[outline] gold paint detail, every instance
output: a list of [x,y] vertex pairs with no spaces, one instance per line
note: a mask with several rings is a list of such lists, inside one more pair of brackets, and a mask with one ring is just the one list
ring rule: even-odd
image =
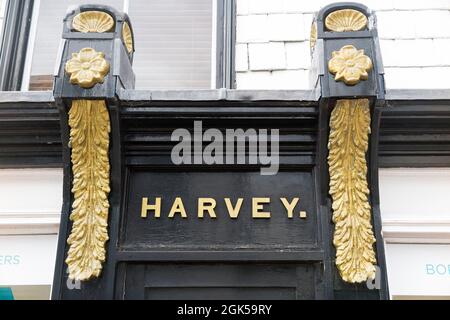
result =
[[217,218],[215,211],[215,208],[217,204],[216,200],[212,198],[198,198],[198,218],[203,219],[205,211],[207,211],[210,217],[210,218],[214,219]]
[[85,89],[91,88],[98,83],[103,83],[105,76],[109,73],[110,67],[109,62],[105,60],[105,54],[101,52],[98,52],[91,48],[83,48],[77,53],[73,53],[71,58],[65,65],[65,71],[70,77],[70,82],[75,85],[78,85]]
[[375,241],[371,223],[371,207],[368,200],[369,190],[367,180],[367,171],[366,154],[368,147],[368,140],[370,132],[370,109],[368,99],[344,99],[338,101],[331,114],[330,125],[330,133],[328,145],[329,153],[328,159],[330,180],[330,188],[329,192],[332,198],[333,220],[335,227],[333,242],[336,249],[336,264],[341,276],[344,281],[352,283],[360,283],[375,277],[375,266],[376,260],[373,245]]
[[76,280],[84,281],[100,275],[102,268],[102,264],[105,260],[105,243],[109,239],[107,228],[108,224],[110,181],[109,144],[110,122],[108,111],[104,100],[73,100],[69,113],[71,157],[73,177],[72,192],[74,199],[70,219],[73,223],[71,232],[67,242],[70,247],[66,261],[69,271],[69,278]]
[[271,218],[271,214],[272,213],[263,211],[264,209],[264,204],[269,204],[271,200],[270,198],[265,197],[263,198],[252,198],[252,217],[255,219],[269,219]]
[[307,212],[305,211],[300,211],[299,213],[299,217],[302,219],[306,219],[307,217]]
[[229,215],[231,219],[237,219],[239,215],[240,210],[244,199],[239,197],[234,208],[230,198],[224,198],[225,202]]
[[180,214],[180,216],[184,219],[188,218],[187,217],[187,214],[185,209],[184,204],[181,198],[182,197],[176,197],[175,201],[174,201],[168,216],[170,218],[174,218],[175,216],[175,214]]
[[143,197],[142,199],[141,216],[143,218],[147,218],[148,212],[148,211],[153,210],[155,215],[155,218],[160,218],[161,214],[161,197],[157,197],[154,204],[150,204],[148,203],[148,199],[147,197]]
[[280,198],[281,201],[287,212],[288,218],[291,219],[294,217],[294,210],[298,202],[299,202],[299,198],[297,197],[295,198],[293,198],[292,202],[290,202],[286,199],[288,198]]
[[311,26],[310,35],[310,47],[312,50],[315,46],[317,41],[317,23],[315,22],[313,22]]
[[101,11],[86,11],[78,14],[73,18],[72,24],[72,28],[78,32],[89,33],[93,32],[97,33],[101,33],[113,31],[114,25],[114,21],[113,17],[105,12]]
[[371,59],[365,55],[363,49],[359,50],[352,45],[347,45],[342,47],[339,51],[332,51],[332,57],[328,63],[329,72],[335,75],[335,81],[342,81],[348,85],[354,85],[358,83],[362,80],[368,80],[368,73],[373,67]]
[[122,27],[122,38],[125,45],[127,49],[128,53],[130,53],[133,51],[133,47],[134,47],[132,34],[131,29],[128,23],[126,22],[125,22]]
[[325,20],[325,24],[326,28],[330,31],[339,32],[360,31],[366,28],[368,23],[368,19],[362,12],[352,9],[343,9],[332,12],[327,16]]

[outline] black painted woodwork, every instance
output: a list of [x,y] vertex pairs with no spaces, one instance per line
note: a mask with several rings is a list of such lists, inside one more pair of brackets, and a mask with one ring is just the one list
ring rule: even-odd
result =
[[[129,54],[126,48],[121,35],[122,26],[126,22],[129,24],[134,42],[134,38],[132,24],[127,14],[120,13],[111,7],[98,5],[84,5],[69,12],[64,19],[63,30],[63,38],[64,42],[61,62],[54,84],[54,96],[56,100],[64,99],[68,99],[79,98],[86,98],[97,99],[102,98],[115,99],[116,92],[122,89],[129,89],[134,88],[135,82],[135,77],[132,69],[132,65],[134,50]],[[79,52],[82,48],[90,47],[105,54],[105,59],[110,63],[110,71],[102,82],[89,89],[85,89],[71,84],[64,70],[65,62],[69,60],[74,52]],[[72,29],[71,24],[72,19],[80,12],[88,11],[91,10],[103,11],[111,15],[115,20],[114,30],[110,32],[98,33],[82,33]]]
[[[409,94],[408,99],[394,100],[387,98],[385,107],[381,111],[379,147],[378,156],[380,168],[405,167],[450,167],[450,97],[440,97],[431,90],[421,92],[412,96],[405,90],[399,90]],[[47,92],[19,92],[15,93],[1,93],[0,108],[0,168],[53,167],[62,167],[62,151],[59,116],[55,102]],[[221,105],[222,114],[227,114],[230,105],[241,105],[240,112],[244,112],[249,105],[259,106],[258,111],[268,119],[273,111],[288,104],[292,107],[286,110],[292,111],[303,103],[293,100],[286,100],[286,96],[273,91],[274,99],[278,96],[280,100],[262,101],[240,99],[239,101],[214,101],[203,100],[203,108],[190,108],[197,103],[188,98],[186,92],[181,91],[177,99],[153,101],[153,104],[170,105],[165,114],[176,114],[188,108],[193,117],[196,113],[202,113],[202,117],[212,116],[220,110],[211,110],[208,105],[216,109]],[[122,106],[120,112],[125,115],[128,122],[139,124],[138,106],[142,106],[143,101],[133,100]],[[130,143],[139,144],[139,134],[131,132],[125,135]],[[161,119],[162,108],[152,108],[155,119]],[[160,139],[160,144],[171,144],[167,136]],[[313,115],[318,104],[314,102],[311,108]],[[429,92],[433,94],[426,100],[421,100]],[[317,115],[310,122],[316,125]],[[312,139],[310,148],[314,149],[314,141]],[[131,151],[135,147],[131,145],[126,148]]]
[[450,167],[450,100],[446,99],[425,100],[419,95],[417,99],[409,100],[387,100],[385,108],[383,108],[380,128],[379,159],[380,167]]
[[[377,152],[380,109],[383,105],[384,91],[376,35],[370,30],[361,33],[350,40],[375,61],[375,72],[359,86],[348,87],[338,83],[326,71],[318,74],[322,98],[297,101],[251,101],[251,94],[245,99],[224,99],[219,96],[216,101],[201,100],[202,92],[193,95],[192,101],[157,100],[155,94],[132,100],[125,90],[134,87],[134,77],[131,69],[132,57],[127,55],[120,37],[121,25],[128,18],[102,5],[99,9],[115,17],[115,31],[102,34],[83,34],[69,29],[75,10],[66,16],[63,36],[65,40],[59,72],[55,79],[54,95],[60,114],[63,148],[64,180],[64,197],[54,284],[52,298],[58,299],[165,298],[289,298],[330,299],[338,296],[351,299],[363,296],[374,299],[387,298],[387,288],[378,201]],[[328,118],[337,98],[356,95],[370,98],[373,111],[371,149],[368,154],[373,224],[377,240],[377,259],[382,271],[382,289],[369,291],[365,284],[351,285],[342,282],[334,265],[335,254],[332,242],[331,203],[328,193],[328,169],[327,164]],[[69,128],[67,122],[71,99],[106,99],[111,117],[111,185],[107,257],[101,277],[82,283],[81,291],[68,289],[65,259],[68,248],[66,241],[72,225],[68,218],[73,198],[71,191],[72,176],[68,143]],[[233,129],[262,128],[280,130],[280,172],[274,176],[260,176],[256,166],[242,165],[192,165],[176,166],[171,163],[170,153],[174,143],[169,140],[175,128],[192,129],[195,120],[202,120],[203,128]],[[104,82],[86,90],[71,84],[64,72],[64,65],[74,52],[88,46],[104,52],[113,67]],[[245,199],[240,215],[235,221],[224,217],[224,204],[217,205],[217,219],[195,217],[197,197],[214,197],[219,203],[225,197]],[[321,64],[326,63],[333,50],[337,50],[349,40],[338,36],[326,37],[319,31],[318,44],[314,54]],[[272,213],[272,219],[252,220],[249,202],[251,197],[270,197],[272,201],[267,207]],[[163,197],[161,218],[140,218],[140,204],[143,196],[152,200],[159,195]],[[307,219],[287,218],[278,198],[300,196],[300,209],[307,212]],[[186,219],[165,217],[172,202],[178,195],[184,199],[188,215]],[[328,6],[317,14],[319,22],[332,7]],[[370,12],[364,6],[351,5],[369,16]],[[80,6],[81,11],[93,9],[93,6]],[[247,281],[239,280],[248,272]],[[289,279],[287,287],[284,278]]]
[[[448,166],[450,146],[449,135],[450,98],[428,99],[385,99],[382,69],[375,29],[339,36],[320,31],[314,59],[324,65],[333,50],[340,49],[344,38],[359,47],[363,47],[375,63],[375,71],[362,86],[349,88],[333,81],[331,74],[318,71],[316,81],[321,86],[308,92],[209,90],[187,91],[133,91],[134,79],[131,67],[132,55],[128,55],[119,36],[120,25],[127,17],[107,7],[82,6],[80,10],[97,9],[107,11],[117,19],[115,32],[99,35],[78,33],[66,28],[63,34],[65,42],[59,74],[55,79],[55,103],[47,93],[20,93],[0,96],[0,167],[59,166],[64,167],[63,204],[53,292],[53,299],[214,298],[281,299],[388,299],[378,195],[378,164],[389,167],[416,162],[415,166]],[[370,98],[372,108],[372,132],[368,156],[373,224],[377,240],[376,250],[383,273],[381,290],[368,290],[364,284],[354,285],[342,283],[334,264],[335,251],[332,243],[331,200],[328,194],[327,144],[329,115],[337,99],[354,95]],[[107,99],[112,129],[110,138],[111,185],[107,257],[101,277],[81,284],[81,290],[68,289],[65,259],[68,248],[66,242],[72,225],[68,218],[73,198],[71,191],[72,176],[68,140],[67,112],[72,98]],[[258,167],[247,165],[210,166],[202,165],[176,166],[171,163],[170,153],[174,143],[170,141],[171,132],[177,128],[191,129],[195,120],[203,120],[203,128],[253,128],[280,129],[280,174],[270,177],[259,176]],[[216,220],[192,218],[182,221],[176,218],[171,221],[165,216],[168,210],[164,202],[161,219],[139,217],[139,202],[142,196],[154,197],[158,195],[171,201],[176,196],[182,196],[188,210],[195,210],[194,200],[198,197],[215,197],[219,203],[226,196],[249,201],[252,196],[272,197],[272,219],[268,221],[251,220],[248,206],[244,204],[237,222],[221,215]],[[86,46],[106,52],[113,69],[103,84],[84,90],[70,84],[62,67],[72,52]],[[300,196],[300,207],[308,212],[307,219],[295,218],[289,222],[276,199],[282,196],[289,197]],[[368,15],[373,15],[365,6],[345,3],[325,7],[316,17],[319,26],[328,11],[352,6]],[[75,11],[65,18],[69,22]]]
[[[164,250],[168,248],[176,250],[230,250],[301,250],[307,248],[311,250],[320,250],[317,237],[319,233],[316,214],[313,177],[312,168],[293,168],[288,171],[282,171],[272,176],[261,176],[259,170],[252,171],[242,166],[240,170],[235,167],[225,170],[219,167],[206,168],[201,171],[193,171],[192,167],[187,166],[183,169],[164,169],[140,166],[136,169],[132,165],[127,171],[126,183],[126,209],[122,218],[119,245],[121,249],[138,251],[145,250]],[[271,203],[264,205],[264,211],[271,212],[271,219],[252,219],[252,197],[271,197]],[[216,218],[212,219],[207,213],[202,219],[197,218],[197,202],[200,197],[212,198],[216,200]],[[157,197],[162,197],[161,217],[155,218],[153,212],[149,211],[146,219],[141,218],[141,201],[142,197],[148,197],[150,203]],[[179,217],[168,218],[168,213],[176,197],[181,197],[187,212],[187,219]],[[238,198],[244,198],[238,219],[230,219],[223,198],[230,198],[234,204]],[[280,198],[291,200],[295,197],[301,197],[296,209],[294,218],[289,219]],[[308,215],[308,219],[299,219],[298,210],[305,210]]]
[[27,95],[31,97],[31,101],[0,102],[0,168],[52,167],[61,167],[62,163],[61,133],[59,122],[59,113],[55,106],[54,101],[49,101],[49,99],[44,99],[47,101],[38,101],[35,95],[29,95],[25,93],[22,95]]
[[[321,206],[321,214],[328,217],[332,215],[331,204],[331,199],[329,195],[328,152],[328,139],[330,115],[338,100],[343,99],[368,98],[371,112],[371,126],[368,150],[366,154],[367,168],[368,166],[367,178],[370,191],[369,198],[372,214],[372,226],[376,240],[375,247],[376,259],[380,272],[381,286],[379,290],[368,290],[365,284],[351,284],[343,282],[337,271],[335,264],[336,249],[332,244],[334,226],[330,224],[323,224],[325,260],[324,282],[331,282],[332,298],[345,298],[354,299],[363,297],[371,299],[389,299],[384,247],[381,231],[381,219],[379,205],[378,178],[378,144],[380,121],[380,116],[385,104],[384,72],[378,40],[376,18],[375,14],[365,6],[357,3],[345,2],[327,5],[314,16],[314,21],[317,25],[317,40],[312,52],[313,69],[312,82],[321,88],[321,97],[319,101],[319,121],[318,125],[319,135],[317,146],[317,164],[320,174],[320,183],[317,198]],[[372,60],[373,68],[369,73],[367,80],[361,81],[352,86],[347,85],[342,81],[335,81],[335,76],[328,71],[328,62],[332,57],[332,53],[341,49],[346,45],[353,45],[358,50],[363,49],[365,55]],[[368,26],[363,30],[355,32],[333,32],[326,29],[325,24],[325,19],[329,13],[342,9],[352,9],[361,12],[368,18]]]
[[[384,76],[384,72],[379,45],[377,28],[376,15],[364,5],[351,2],[341,2],[327,5],[320,10],[314,17],[314,21],[317,25],[317,39],[316,44],[312,52],[312,57],[313,65],[312,69],[313,75],[312,79],[318,77],[321,88],[321,97],[328,98],[334,97],[338,98],[371,97],[375,97],[379,100],[383,100],[385,95]],[[336,82],[333,75],[328,72],[327,64],[332,57],[332,52],[337,51],[344,46],[349,44],[353,45],[358,49],[363,49],[365,55],[371,59],[373,64],[373,69],[369,72],[368,79],[360,82],[356,85],[350,86],[346,85],[343,81]],[[359,11],[366,15],[369,21],[367,29],[355,32],[332,32],[327,30],[325,26],[325,19],[328,14],[334,11],[343,9],[351,9]]]
[[236,300],[242,299],[261,300],[282,300],[315,299],[315,282],[320,276],[320,264],[288,264],[284,263],[266,264],[257,262],[249,264],[223,263],[209,263],[189,264],[185,263],[135,264],[122,265],[119,267],[125,281],[119,291],[125,293],[124,297],[116,296],[116,298],[137,299],[168,300],[172,299],[183,300],[209,300],[214,299],[227,300],[231,299]]

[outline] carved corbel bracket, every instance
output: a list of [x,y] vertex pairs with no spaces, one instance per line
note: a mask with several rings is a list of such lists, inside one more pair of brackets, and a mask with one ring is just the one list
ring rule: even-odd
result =
[[68,244],[58,249],[65,252],[68,277],[73,280],[86,281],[100,276],[107,256],[108,226],[110,212],[111,168],[110,154],[111,122],[112,113],[110,109],[116,98],[116,92],[123,88],[134,89],[134,75],[131,68],[134,49],[134,39],[130,21],[126,15],[106,6],[84,5],[68,13],[64,21],[63,41],[64,45],[59,70],[55,76],[54,95],[60,110],[64,149],[70,159],[71,167],[66,169],[64,177],[66,186],[70,189],[70,197],[66,195],[64,201],[69,203],[67,212],[63,212],[63,220],[67,217],[69,221],[61,221],[60,243]]
[[340,3],[328,5],[315,15],[312,25],[311,40],[311,51],[313,63],[313,86],[320,88],[322,97],[320,105],[321,121],[320,126],[329,135],[322,137],[320,165],[328,169],[328,179],[322,179],[322,198],[331,200],[331,219],[335,230],[329,239],[333,243],[336,254],[334,264],[341,279],[347,283],[363,283],[376,277],[376,266],[384,267],[384,253],[379,220],[377,173],[377,145],[379,107],[384,100],[384,86],[383,71],[376,27],[376,16],[366,7],[356,3]]
[[372,224],[371,206],[369,202],[369,189],[367,179],[367,167],[366,154],[368,150],[371,118],[369,99],[339,99],[336,104],[331,114],[330,121],[330,130],[328,144],[329,153],[328,160],[330,181],[329,186],[329,192],[332,198],[333,222],[335,226],[333,243],[336,248],[336,265],[343,280],[352,283],[362,282],[375,278],[375,268],[376,260],[373,245],[375,241]]

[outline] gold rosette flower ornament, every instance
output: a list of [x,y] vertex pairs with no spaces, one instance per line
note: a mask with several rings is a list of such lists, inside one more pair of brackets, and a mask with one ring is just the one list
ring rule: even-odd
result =
[[109,63],[105,59],[105,54],[101,52],[98,52],[91,48],[83,48],[80,52],[72,54],[72,58],[66,63],[65,68],[66,73],[70,76],[70,81],[72,84],[76,84],[83,88],[87,89],[91,88],[98,83],[103,83],[104,77],[108,74],[110,67]]
[[332,57],[328,63],[328,68],[331,73],[335,75],[335,81],[342,81],[348,85],[354,85],[360,82],[360,80],[368,80],[368,72],[372,69],[373,65],[371,59],[365,55],[363,49],[359,50],[352,45],[346,45],[338,51],[332,51]]

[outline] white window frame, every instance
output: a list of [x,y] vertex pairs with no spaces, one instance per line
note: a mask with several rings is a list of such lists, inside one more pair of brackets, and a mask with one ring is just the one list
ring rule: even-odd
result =
[[29,88],[31,73],[32,61],[36,36],[40,5],[41,0],[36,0],[34,1],[32,18],[29,35],[27,47],[27,52],[24,67],[22,78],[21,91],[29,91],[28,88]]

